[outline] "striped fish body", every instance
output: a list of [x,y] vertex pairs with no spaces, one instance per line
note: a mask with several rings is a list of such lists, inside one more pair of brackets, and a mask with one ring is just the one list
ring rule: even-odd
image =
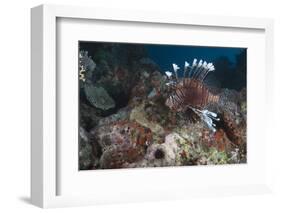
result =
[[213,95],[203,83],[203,82],[196,79],[189,78],[185,78],[180,81],[172,88],[173,92],[172,93],[167,99],[165,104],[172,110],[178,112],[182,112],[186,110],[188,109],[186,108],[192,108],[203,109],[208,103],[213,102],[218,102],[219,98],[219,96],[215,95]]

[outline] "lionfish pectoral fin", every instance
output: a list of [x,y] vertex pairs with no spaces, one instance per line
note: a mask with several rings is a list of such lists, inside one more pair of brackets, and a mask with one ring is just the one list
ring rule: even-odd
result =
[[185,120],[191,123],[195,123],[197,121],[201,119],[199,115],[197,114],[199,113],[193,112],[195,111],[191,108],[189,107],[188,106],[184,112],[184,114]]
[[220,121],[220,119],[216,113],[206,110],[200,110],[195,108],[191,108],[196,114],[200,116],[200,117],[208,127],[208,128],[214,132],[216,132],[216,126],[215,121]]
[[202,120],[207,124],[208,128],[214,132],[216,132],[216,126],[213,122],[213,121],[210,117],[206,116],[203,115]]
[[218,121],[220,121],[220,119],[216,113],[206,110],[203,110],[202,113],[206,115],[212,119]]

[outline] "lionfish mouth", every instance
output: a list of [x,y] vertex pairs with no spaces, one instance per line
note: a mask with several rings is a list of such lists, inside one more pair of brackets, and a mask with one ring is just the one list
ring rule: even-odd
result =
[[210,102],[217,102],[219,98],[218,96],[212,94],[204,84],[204,80],[209,73],[215,70],[214,64],[201,60],[197,64],[197,59],[194,59],[192,65],[185,61],[184,67],[183,78],[179,78],[178,74],[179,66],[175,64],[172,64],[173,68],[173,73],[167,70],[165,73],[167,77],[168,81],[165,85],[169,88],[170,94],[165,103],[170,109],[177,112],[181,112],[185,111],[189,108],[196,114],[200,117],[203,122],[214,132],[216,131],[216,122],[220,120],[217,114],[208,110],[204,109],[206,105]]

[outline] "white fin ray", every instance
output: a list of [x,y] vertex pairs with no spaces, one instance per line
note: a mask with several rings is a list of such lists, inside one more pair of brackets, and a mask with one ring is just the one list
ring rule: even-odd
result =
[[174,64],[172,64],[175,75],[175,76],[178,81],[178,71],[180,68],[178,65],[173,63]]
[[189,73],[188,77],[191,78],[193,74],[195,67],[197,67],[197,60],[196,57],[193,61],[191,68],[189,72]]
[[214,132],[216,132],[216,123],[215,125],[214,120],[216,121],[220,121],[220,119],[216,113],[206,110],[200,110],[192,107],[188,107],[190,108],[201,118],[208,127],[208,128]]
[[186,76],[187,71],[188,72],[189,67],[190,67],[188,62],[185,61],[184,68],[184,72],[183,76],[185,79]]
[[[186,76],[186,74],[188,78],[195,79],[200,81],[203,82],[208,74],[216,69],[215,68],[213,64],[214,63],[207,63],[205,60],[204,62],[201,58],[199,61],[195,58],[193,61],[192,65],[190,65],[186,60],[184,64],[183,78],[187,77]],[[173,69],[173,73],[169,71],[166,71],[165,73],[169,80],[170,79],[171,81],[172,78],[176,80],[177,83],[179,80],[178,70],[181,68],[176,64],[174,62],[172,65]],[[174,76],[173,78],[173,74],[174,72]]]
[[172,72],[168,71],[165,71],[166,76],[169,78],[171,78],[172,74],[173,76]]

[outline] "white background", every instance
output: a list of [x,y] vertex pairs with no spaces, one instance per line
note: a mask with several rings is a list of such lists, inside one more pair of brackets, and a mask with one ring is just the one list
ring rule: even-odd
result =
[[[30,13],[29,8],[42,3],[78,4],[72,0],[41,1],[33,0],[10,0],[1,3],[0,12],[0,22],[1,29],[0,33],[1,75],[0,79],[1,103],[0,117],[1,121],[1,136],[0,161],[1,165],[0,186],[0,212],[36,212],[41,210],[29,204],[30,159],[29,155],[30,143],[30,94],[30,24]],[[281,212],[281,142],[278,130],[281,125],[277,122],[281,120],[280,113],[275,110],[276,114],[274,126],[276,134],[276,148],[272,154],[275,160],[274,165],[276,169],[274,195],[245,196],[220,198],[196,198],[190,200],[152,203],[129,204],[62,209],[48,210],[54,212],[75,212],[79,211],[90,212],[188,212]],[[230,1],[220,0],[204,0],[187,2],[186,0],[160,1],[143,0],[139,1],[106,0],[100,1],[88,0],[80,0],[79,5],[99,6],[129,9],[139,9],[160,11],[187,12],[197,14],[211,14],[241,16],[268,17],[275,18],[275,90],[271,92],[276,96],[275,109],[281,108],[279,83],[281,78],[281,67],[278,60],[281,54],[281,20],[280,7],[277,1],[266,0],[258,1],[234,0]]]

